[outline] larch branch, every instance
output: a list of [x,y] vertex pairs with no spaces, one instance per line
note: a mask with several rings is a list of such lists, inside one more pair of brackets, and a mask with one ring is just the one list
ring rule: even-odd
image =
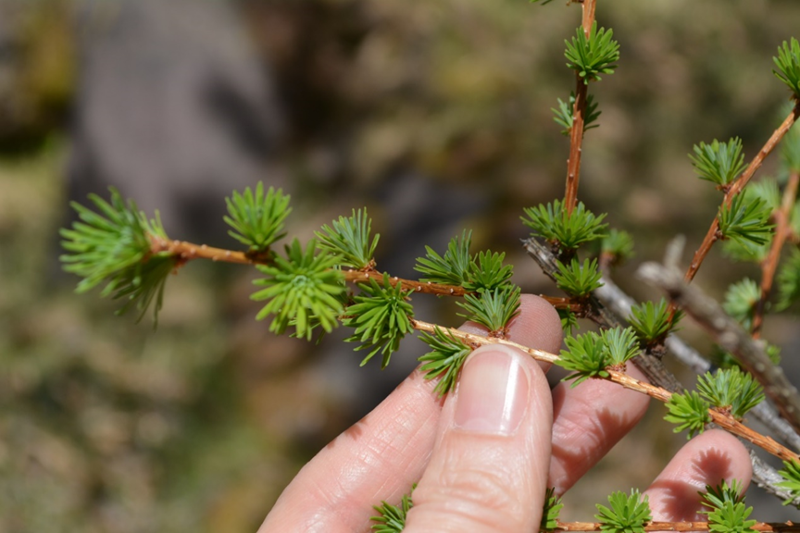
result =
[[[798,102],[780,126],[776,129],[763,147],[756,155],[742,174],[731,185],[726,192],[723,201],[723,205],[730,205],[735,195],[741,192],[761,166],[766,157],[772,152],[800,116],[800,102]],[[684,276],[685,281],[692,281],[713,245],[720,238],[718,214],[714,219],[702,243],[694,255],[691,263]]]
[[[558,355],[521,345],[512,341],[495,337],[486,337],[462,331],[457,329],[442,327],[412,318],[411,323],[413,328],[433,335],[437,328],[471,346],[479,346],[493,344],[500,344],[512,347],[528,354],[536,360],[554,364],[560,359]],[[722,413],[714,409],[709,409],[709,413],[713,422],[731,433],[744,439],[760,447],[766,451],[786,461],[795,460],[800,460],[798,454],[781,445],[769,437],[761,434],[747,427],[728,414]],[[607,380],[618,384],[625,388],[647,395],[662,402],[667,402],[672,397],[672,393],[664,388],[655,386],[627,375],[623,372],[607,369],[609,376]]]
[[707,296],[698,288],[687,283],[676,270],[652,262],[643,264],[638,271],[639,277],[665,291],[673,302],[677,304],[711,335],[720,346],[734,354],[743,367],[752,374],[764,389],[766,395],[772,400],[782,417],[793,427],[796,432],[800,432],[800,395],[797,390],[788,380],[782,369],[771,361],[758,341],[751,338],[736,321],[727,315],[715,300]]
[[[202,244],[196,244],[184,241],[165,239],[151,235],[151,254],[170,252],[184,262],[194,259],[203,259],[240,264],[271,264],[265,253],[260,255],[212,247]],[[405,279],[390,275],[389,282],[393,287],[400,284],[404,290],[413,290],[417,293],[461,297],[470,292],[460,286]],[[383,282],[384,273],[371,268],[367,270],[346,270],[342,272],[346,280],[353,283],[365,282],[372,278],[379,282]],[[586,305],[571,298],[557,297],[539,295],[557,309],[566,309],[579,314],[585,313]]]

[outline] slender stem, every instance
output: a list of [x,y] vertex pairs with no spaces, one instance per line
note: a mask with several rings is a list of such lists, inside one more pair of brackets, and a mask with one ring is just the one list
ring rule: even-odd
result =
[[[200,245],[184,241],[177,241],[166,239],[151,235],[151,253],[169,252],[177,256],[184,262],[194,259],[205,259],[240,264],[269,264],[270,262],[266,257],[247,254],[243,252],[211,247],[204,244]],[[469,293],[462,287],[458,286],[390,277],[389,282],[394,286],[400,283],[404,290],[413,290],[417,293],[432,294],[440,296],[453,296],[460,297]],[[372,279],[382,283],[385,273],[374,270],[347,270],[342,272],[346,280],[353,283],[362,282]],[[557,309],[567,309],[576,313],[581,313],[585,311],[585,305],[570,298],[555,297],[539,295]]]
[[555,308],[568,310],[579,315],[584,315],[588,314],[587,306],[585,302],[580,302],[576,301],[572,298],[562,297],[555,297],[539,294],[538,296],[548,302]]
[[[701,531],[709,531],[709,522],[648,522],[644,527],[644,531],[673,531],[678,532]],[[767,523],[763,522],[752,526],[753,530],[761,532],[796,532],[800,531],[800,524],[796,524],[792,522],[778,523]],[[596,522],[559,522],[557,527],[552,531],[566,531],[570,532],[587,531],[600,531],[601,524]]]
[[582,5],[582,27],[587,38],[588,38],[593,24],[595,19],[596,4],[596,0],[583,0]]
[[[392,286],[401,285],[404,290],[413,290],[418,293],[432,294],[442,296],[446,295],[453,296],[463,296],[468,293],[463,287],[429,282],[423,282],[395,277],[389,277],[389,281]],[[367,271],[359,270],[347,270],[342,272],[346,280],[353,283],[362,282],[372,279],[382,283],[384,278],[384,273],[376,270]]]
[[584,116],[586,109],[586,103],[588,88],[581,76],[577,76],[577,82],[576,97],[573,112],[573,120],[570,132],[570,152],[567,167],[566,187],[564,204],[568,214],[571,214],[574,208],[577,204],[577,190],[578,190],[584,128]]
[[708,411],[711,415],[712,421],[720,427],[739,437],[760,447],[769,453],[779,458],[784,461],[800,461],[800,455],[790,450],[776,441],[772,438],[761,434],[744,425],[730,416],[712,409]]
[[800,181],[800,173],[792,172],[784,192],[780,209],[774,215],[776,222],[775,236],[768,255],[762,266],[761,295],[756,307],[751,331],[753,338],[759,338],[761,331],[766,303],[771,291],[782,248],[791,230],[790,224],[791,212],[797,195],[798,185]]
[[[800,455],[779,444],[773,439],[763,435],[745,426],[731,416],[713,409],[709,409],[709,413],[713,422],[731,433],[744,439],[758,446],[785,461],[795,460],[800,462]],[[469,345],[478,346],[490,344],[500,344],[513,347],[527,353],[537,360],[553,364],[561,358],[557,355],[524,346],[501,338],[491,337],[486,337],[461,331],[457,329],[441,327],[412,318],[411,323],[415,329],[433,334],[436,328],[447,331],[452,337],[460,339]],[[632,390],[645,394],[662,402],[667,402],[672,397],[672,393],[661,387],[657,387],[632,377],[622,372],[606,369],[609,375],[606,379],[622,386],[627,389]]]
[[[570,150],[567,168],[566,186],[564,203],[567,213],[571,214],[577,203],[577,194],[579,182],[582,149],[588,93],[588,86],[585,80],[576,72],[576,95],[573,110],[573,118],[570,130]],[[582,27],[585,34],[588,39],[595,18],[596,0],[583,0],[582,5]]]
[[195,244],[184,241],[170,240],[151,235],[151,250],[153,254],[164,252],[169,252],[179,257],[181,260],[186,261],[197,258],[241,264],[263,264],[267,261],[252,257],[242,252],[210,247],[204,244],[200,245]]
[[[770,154],[800,116],[800,103],[796,103],[792,110],[780,126],[775,130],[770,138],[750,163],[748,167],[737,180],[733,182],[726,192],[723,201],[723,205],[730,205],[735,195],[740,193],[761,166],[766,157]],[[713,221],[703,241],[695,254],[689,267],[683,278],[688,282],[692,281],[714,243],[719,239],[719,223],[717,215]]]
[[433,334],[437,328],[446,332],[451,336],[459,339],[468,344],[478,346],[492,344],[501,344],[518,349],[530,355],[536,360],[550,363],[554,363],[561,358],[557,355],[548,352],[524,346],[511,341],[495,337],[485,337],[480,335],[469,333],[456,329],[443,327],[412,318],[411,324],[414,329]]
[[[416,293],[432,294],[440,296],[453,296],[460,297],[471,293],[460,286],[442,284],[405,279],[397,277],[389,277],[389,282],[394,286],[400,283],[404,290],[409,290],[413,289]],[[567,309],[576,313],[582,313],[585,309],[585,305],[570,298],[556,297],[541,295],[539,296],[544,299],[554,307],[558,309]],[[342,271],[346,280],[354,283],[367,281],[369,279],[374,279],[379,282],[382,282],[384,278],[384,273],[374,270],[369,271],[357,270]]]

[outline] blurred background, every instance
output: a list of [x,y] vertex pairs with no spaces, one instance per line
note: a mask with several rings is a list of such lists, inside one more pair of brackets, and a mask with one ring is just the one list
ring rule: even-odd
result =
[[[242,266],[191,263],[169,282],[158,329],[134,316],[115,317],[115,303],[72,293],[76,280],[60,271],[58,229],[72,222],[67,202],[116,186],[148,212],[159,209],[170,237],[235,248],[222,223],[225,195],[261,180],[293,195],[290,233],[307,240],[319,226],[366,204],[381,237],[378,266],[398,276],[415,277],[413,266],[427,244],[442,252],[450,237],[472,228],[474,247],[507,252],[525,292],[559,294],[520,249],[522,209],[562,196],[568,143],[549,111],[573,89],[574,77],[565,67],[564,42],[579,24],[580,8],[558,0],[544,7],[521,0],[207,0],[0,0],[0,532],[253,532],[294,473],[328,441],[367,412],[413,368],[423,344],[409,338],[384,373],[374,364],[358,369],[359,357],[338,330],[318,346],[269,334],[249,297],[254,272]],[[721,199],[711,185],[695,178],[686,155],[695,142],[741,136],[748,155],[756,152],[778,124],[789,93],[770,71],[777,46],[800,29],[800,5],[794,0],[616,0],[599,3],[598,21],[614,30],[623,54],[619,70],[596,86],[602,126],[586,135],[580,198],[614,226],[632,232],[637,242],[635,261],[617,271],[618,282],[638,299],[657,296],[632,278],[636,262],[660,258],[666,242],[677,233],[687,234],[690,251],[700,243]],[[672,434],[656,405],[641,426],[568,495],[564,518],[588,520],[609,491],[646,487],[686,437]],[[729,282],[758,273],[754,266],[733,265],[715,249],[696,281],[718,297]],[[777,316],[766,321],[765,337],[782,346],[784,360],[796,357],[797,323]],[[452,302],[416,297],[416,316],[448,325],[458,325]],[[774,502],[753,513],[760,520],[798,519]],[[710,344],[688,324],[681,333],[705,350]],[[760,174],[779,172],[773,157]]]

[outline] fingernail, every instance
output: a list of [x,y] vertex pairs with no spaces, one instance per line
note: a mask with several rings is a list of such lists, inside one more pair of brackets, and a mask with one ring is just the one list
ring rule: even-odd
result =
[[504,435],[513,435],[518,428],[529,400],[529,389],[528,378],[518,359],[506,352],[497,350],[477,353],[464,366],[457,393],[454,423],[456,427],[470,432]]

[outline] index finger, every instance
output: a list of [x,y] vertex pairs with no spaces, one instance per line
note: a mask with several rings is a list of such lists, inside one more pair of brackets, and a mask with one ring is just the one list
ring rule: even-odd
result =
[[[433,448],[442,401],[433,390],[436,381],[426,380],[418,369],[368,415],[334,440],[307,464],[282,494],[259,531],[311,531],[340,532],[367,531],[370,526],[370,517],[376,513],[371,507],[381,500],[397,501],[421,478]],[[509,328],[510,340],[549,351],[557,351],[561,341],[560,321],[556,312],[545,300],[534,296],[522,295],[520,314]]]

